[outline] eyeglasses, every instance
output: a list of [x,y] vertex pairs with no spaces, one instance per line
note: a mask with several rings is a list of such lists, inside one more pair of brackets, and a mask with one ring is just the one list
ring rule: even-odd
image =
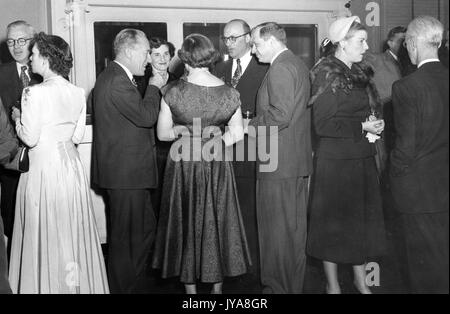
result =
[[16,42],[19,46],[23,46],[25,45],[27,41],[31,40],[31,38],[20,38],[16,39],[7,39],[7,41],[6,42],[8,47],[12,47],[16,45]]
[[221,36],[221,39],[226,45],[229,40],[233,45],[235,43],[237,39],[250,33],[248,32],[243,34],[242,34],[238,36],[231,36],[227,37]]

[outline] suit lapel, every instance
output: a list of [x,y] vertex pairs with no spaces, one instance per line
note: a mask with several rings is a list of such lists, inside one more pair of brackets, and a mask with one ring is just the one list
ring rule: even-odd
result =
[[[252,55],[252,58],[250,62],[242,75],[237,85],[239,85],[241,81],[247,77],[249,72],[251,72],[256,63],[256,61]],[[230,71],[231,73],[231,70]]]
[[233,58],[232,60],[231,58],[226,62],[225,69],[225,80],[226,84],[231,85],[232,71]]
[[16,62],[12,62],[11,65],[10,72],[11,70],[12,86],[14,95],[14,99],[19,100],[20,100],[21,97],[20,92],[20,80],[19,75],[17,69]]

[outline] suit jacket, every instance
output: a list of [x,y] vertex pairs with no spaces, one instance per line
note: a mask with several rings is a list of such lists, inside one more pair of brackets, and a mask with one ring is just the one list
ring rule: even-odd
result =
[[386,103],[391,101],[392,95],[392,89],[393,83],[401,79],[402,77],[400,66],[399,62],[395,60],[391,53],[387,49],[384,53],[375,55],[376,54],[366,54],[366,60],[372,67],[374,71],[373,81],[377,88],[382,103]]
[[11,125],[9,121],[9,116],[6,112],[4,108],[0,98],[0,165],[7,163],[16,155],[18,146],[18,141],[16,135],[15,137],[15,132]]
[[393,97],[394,119],[396,134],[395,144],[391,156],[391,167],[390,172],[392,193],[400,211],[404,213],[427,213],[448,211],[449,201],[448,191],[449,185],[449,94],[448,86],[449,82],[449,71],[440,62],[426,63],[412,74],[395,83],[393,87]]
[[[252,59],[240,79],[236,87],[240,94],[241,106],[242,111],[244,114],[247,110],[254,114],[256,109],[256,101],[257,93],[262,81],[264,78],[269,66],[268,64],[260,64],[253,55]],[[216,76],[224,80],[226,84],[231,85],[231,80],[233,75],[232,71],[233,59],[228,60],[217,64],[214,72]]]
[[[20,107],[20,102],[22,94],[21,92],[22,90],[21,84],[15,61],[0,65],[0,95],[4,105],[5,109],[8,114],[11,112],[11,108],[14,106]],[[30,85],[34,85],[42,82],[42,78],[38,75],[30,72]],[[12,122],[11,117],[10,120]]]
[[[264,78],[269,67],[268,64],[259,63],[254,56],[253,56],[249,64],[242,75],[236,87],[240,94],[241,107],[243,114],[247,111],[251,112],[254,115],[256,111],[256,101],[258,90]],[[255,164],[254,162],[247,162],[237,161],[235,156],[234,168],[235,176],[238,177],[249,177],[254,178],[256,174]],[[217,64],[214,73],[218,77],[225,81],[225,83],[231,86],[231,80],[233,75],[232,71],[233,59],[228,60]],[[248,161],[248,136],[246,135],[243,142],[237,145],[244,145],[245,153],[244,160]]]
[[[264,79],[258,92],[257,99],[256,117],[250,121],[250,126],[256,127],[261,126],[277,126],[279,132],[266,137],[266,147],[269,147],[270,138],[277,135],[278,150],[270,146],[270,150],[277,159],[277,166],[274,172],[263,172],[261,166],[275,162],[272,158],[267,162],[258,159],[257,174],[257,179],[284,179],[311,175],[312,169],[311,124],[311,109],[307,106],[310,96],[310,90],[309,71],[305,63],[289,50],[281,53],[272,63]],[[258,138],[258,145],[261,149],[260,139]],[[269,129],[265,132],[269,135]]]
[[157,187],[157,172],[155,150],[154,126],[158,118],[160,96],[158,87],[148,86],[143,99],[136,87],[132,83],[123,68],[115,62],[111,62],[108,66],[98,77],[93,91],[93,158],[92,179],[95,186],[107,189],[144,189]]

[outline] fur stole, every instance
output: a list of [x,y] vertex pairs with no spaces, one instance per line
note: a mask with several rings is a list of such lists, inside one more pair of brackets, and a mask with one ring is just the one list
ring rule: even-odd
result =
[[327,89],[331,87],[332,92],[336,93],[337,90],[341,90],[348,95],[355,86],[367,88],[366,89],[368,95],[370,107],[381,114],[381,101],[375,85],[372,79],[374,74],[373,68],[363,61],[353,65],[351,72],[347,66],[335,57],[331,56],[331,57],[322,58],[313,68],[310,72],[310,76],[313,88],[312,96],[308,105],[312,106],[317,98]]

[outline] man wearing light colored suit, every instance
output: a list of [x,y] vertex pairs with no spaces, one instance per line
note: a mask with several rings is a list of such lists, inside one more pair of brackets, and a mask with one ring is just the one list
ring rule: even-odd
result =
[[[224,27],[222,39],[227,48],[229,59],[216,65],[215,71],[215,75],[222,79],[229,85],[234,87],[239,91],[241,103],[241,109],[245,117],[254,115],[256,110],[256,99],[258,90],[264,78],[268,68],[268,64],[263,64],[258,62],[255,56],[251,54],[251,38],[249,25],[244,21],[239,19],[235,19],[228,22]],[[233,161],[234,171],[240,205],[252,260],[252,265],[249,274],[244,277],[244,282],[254,286],[259,290],[260,281],[259,252],[256,212],[256,160],[249,160],[249,154],[248,150],[256,147],[254,138],[250,138],[253,144],[249,148],[249,138],[246,134],[243,141],[238,143],[235,148],[244,149],[244,159],[238,160],[236,153]]]
[[[279,24],[270,22],[256,26],[251,33],[253,45],[252,50],[256,55],[260,62],[271,64],[258,92],[257,99],[256,117],[248,121],[248,131],[251,135],[251,128],[256,128],[258,145],[261,146],[262,141],[266,141],[267,149],[274,150],[276,160],[257,160],[257,212],[259,239],[261,258],[261,279],[263,286],[263,293],[302,293],[306,262],[305,248],[307,227],[306,215],[308,192],[308,178],[312,171],[311,126],[311,112],[307,105],[310,95],[309,71],[305,64],[286,47],[286,32]],[[278,166],[270,169],[274,162]],[[257,157],[261,157],[260,148]],[[264,136],[263,128],[268,135]],[[278,130],[271,132],[269,128]]]

